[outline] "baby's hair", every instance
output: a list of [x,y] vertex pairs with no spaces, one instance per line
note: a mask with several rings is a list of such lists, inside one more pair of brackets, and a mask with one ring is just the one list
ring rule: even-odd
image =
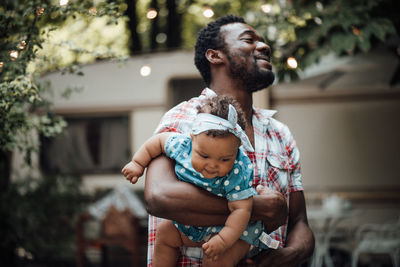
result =
[[[206,113],[214,115],[224,119],[228,120],[229,104],[231,104],[236,110],[238,117],[238,124],[244,131],[246,126],[246,122],[243,111],[240,107],[239,103],[231,97],[224,95],[219,95],[206,99],[202,104],[202,105],[197,107],[198,113]],[[204,132],[208,135],[212,135],[214,137],[223,137],[227,136],[232,133],[227,130],[208,130]]]

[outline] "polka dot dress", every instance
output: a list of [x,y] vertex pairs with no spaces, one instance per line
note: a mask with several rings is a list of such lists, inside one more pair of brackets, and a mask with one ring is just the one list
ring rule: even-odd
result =
[[[224,197],[229,201],[233,201],[246,199],[257,194],[252,186],[253,172],[253,166],[250,160],[240,148],[232,169],[229,174],[223,177],[218,177],[210,179],[205,178],[192,167],[191,160],[192,145],[190,136],[182,135],[173,135],[167,139],[165,146],[166,155],[176,161],[175,172],[180,180],[196,185],[220,197]],[[219,232],[224,226],[197,227],[182,225],[174,221],[175,226],[192,241],[200,241],[208,236]],[[262,222],[258,222],[250,223],[240,238],[255,246],[262,247],[259,238],[262,233],[264,228]]]

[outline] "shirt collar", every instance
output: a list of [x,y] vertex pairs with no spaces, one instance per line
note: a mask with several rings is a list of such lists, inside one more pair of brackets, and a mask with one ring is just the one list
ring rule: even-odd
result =
[[[275,110],[270,110],[258,108],[253,106],[253,120],[256,119],[261,123],[266,125],[268,124],[270,119],[277,111]],[[213,90],[209,88],[205,88],[202,92],[201,95],[203,95],[206,97],[212,97],[217,95]]]

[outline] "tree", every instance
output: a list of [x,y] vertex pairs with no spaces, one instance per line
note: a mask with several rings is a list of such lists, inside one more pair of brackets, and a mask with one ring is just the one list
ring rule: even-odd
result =
[[[339,56],[365,53],[379,45],[384,45],[395,51],[399,45],[399,38],[400,20],[397,11],[400,7],[399,1],[391,0],[356,0],[346,1],[342,0],[326,1],[304,0],[300,1],[260,0],[220,0],[216,1],[198,0],[165,0],[164,4],[169,12],[161,12],[165,7],[158,5],[160,19],[158,28],[152,31],[153,40],[157,30],[166,32],[167,48],[174,48],[193,49],[197,33],[205,25],[214,18],[231,13],[242,16],[261,33],[272,48],[273,52],[272,58],[279,80],[292,79],[298,78],[300,72],[318,61],[325,55],[332,52]],[[139,28],[146,29],[151,22],[145,15],[149,7],[149,0],[137,0],[140,21],[138,22]],[[297,60],[298,68],[292,68],[288,66],[287,61],[291,57]],[[214,12],[213,18],[207,18],[203,13],[208,8]],[[147,39],[147,31],[143,30],[140,34],[143,40]],[[143,41],[143,51],[148,51],[148,41]],[[150,5],[158,1],[152,0]],[[167,13],[169,18],[164,19]]]
[[[36,132],[47,137],[54,136],[61,133],[66,124],[64,120],[52,112],[50,103],[43,96],[46,86],[37,82],[36,75],[42,71],[60,67],[56,63],[32,67],[33,61],[42,59],[42,62],[53,62],[51,57],[40,53],[47,35],[71,17],[108,17],[108,23],[116,23],[121,14],[120,4],[114,1],[100,2],[96,5],[90,0],[69,2],[68,0],[5,0],[0,3],[0,175],[0,204],[1,231],[0,252],[2,264],[6,266],[18,266],[17,253],[21,257],[29,256],[37,259],[48,253],[49,244],[58,243],[57,238],[67,238],[55,233],[56,229],[68,225],[62,221],[70,218],[79,207],[78,203],[56,212],[51,212],[51,205],[72,202],[79,198],[79,185],[76,180],[65,177],[51,177],[33,181],[30,174],[19,182],[10,181],[10,165],[12,152],[17,148],[26,152],[26,163],[30,164],[31,153],[37,149],[38,145],[32,133]],[[76,64],[80,60],[75,60],[62,68],[72,73],[77,71]],[[34,241],[32,234],[42,229],[46,231],[38,239],[38,243],[32,245]],[[89,52],[79,47],[73,47],[74,53],[81,54]],[[27,248],[31,249],[33,253],[22,253]],[[50,243],[43,244],[43,239]],[[103,57],[100,53],[95,57]],[[61,223],[58,227],[55,222]]]

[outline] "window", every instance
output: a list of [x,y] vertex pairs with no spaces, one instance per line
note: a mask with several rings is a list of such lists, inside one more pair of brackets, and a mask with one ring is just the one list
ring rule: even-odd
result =
[[172,107],[184,101],[188,100],[193,97],[199,96],[202,91],[206,86],[201,78],[174,78],[169,81],[170,95],[169,106]]
[[48,173],[77,174],[119,173],[124,164],[129,161],[131,154],[130,149],[129,126],[129,116],[123,116],[93,117],[79,118],[67,117],[65,118],[68,123],[68,127],[64,130],[63,135],[50,139],[41,136],[41,169]]

